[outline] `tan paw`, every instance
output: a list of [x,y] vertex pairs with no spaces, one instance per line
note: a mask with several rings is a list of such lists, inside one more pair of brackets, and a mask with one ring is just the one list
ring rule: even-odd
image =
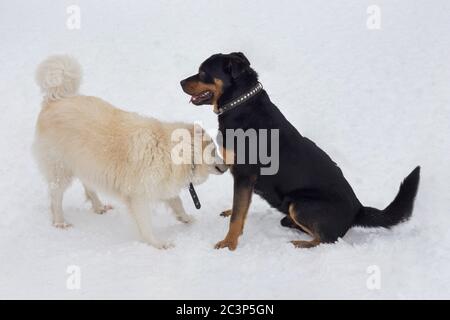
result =
[[316,246],[320,244],[320,242],[316,240],[307,241],[301,240],[297,240],[299,241],[291,241],[292,244],[297,248],[311,248]]
[[234,251],[236,248],[238,243],[237,239],[233,240],[229,239],[225,239],[219,242],[215,245],[215,249],[218,249],[227,248],[232,251]]

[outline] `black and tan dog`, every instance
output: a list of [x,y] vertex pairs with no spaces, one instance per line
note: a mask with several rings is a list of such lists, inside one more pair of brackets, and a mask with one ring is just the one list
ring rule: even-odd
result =
[[[237,149],[228,150],[226,138],[222,140],[223,154],[227,161],[232,158],[231,172],[234,179],[234,190],[232,210],[226,211],[222,215],[231,215],[229,231],[224,240],[217,243],[216,248],[228,248],[233,251],[237,246],[238,238],[242,233],[253,192],[260,195],[272,206],[287,215],[281,221],[282,226],[298,228],[312,236],[312,241],[292,241],[296,247],[308,248],[323,243],[333,243],[353,226],[374,227],[384,227],[388,228],[408,219],[411,215],[420,177],[420,167],[415,168],[404,180],[396,197],[390,205],[383,210],[363,206],[358,199],[339,168],[326,153],[298,132],[271,101],[267,93],[258,82],[258,75],[250,66],[248,59],[241,53],[215,54],[202,63],[197,74],[180,82],[184,91],[191,96],[191,102],[196,105],[214,105],[214,111],[218,114],[219,130],[224,138],[226,129],[279,129],[279,171],[273,175],[261,175],[261,162],[254,164],[236,162]],[[246,144],[246,153],[250,147]]]

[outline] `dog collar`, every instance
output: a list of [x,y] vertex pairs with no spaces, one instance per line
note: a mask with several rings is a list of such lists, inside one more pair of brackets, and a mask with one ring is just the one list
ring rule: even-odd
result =
[[197,194],[192,183],[189,183],[189,192],[191,196],[193,201],[196,208],[196,209],[200,209],[201,208],[201,204],[200,202]]
[[259,81],[256,86],[255,86],[249,91],[233,100],[218,108],[218,111],[214,111],[219,115],[220,115],[242,104],[251,98],[259,93],[263,90],[263,86]]

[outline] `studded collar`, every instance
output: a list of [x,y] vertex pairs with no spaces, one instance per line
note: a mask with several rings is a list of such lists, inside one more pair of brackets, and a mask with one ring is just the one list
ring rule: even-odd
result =
[[227,103],[222,106],[219,106],[217,111],[214,112],[219,115],[224,113],[242,104],[251,98],[259,93],[263,90],[263,86],[259,81],[254,87],[247,92]]

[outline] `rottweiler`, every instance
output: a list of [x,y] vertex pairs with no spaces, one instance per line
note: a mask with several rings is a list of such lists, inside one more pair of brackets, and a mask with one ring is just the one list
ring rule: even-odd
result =
[[[184,92],[191,96],[191,102],[195,105],[213,105],[218,118],[220,139],[222,154],[230,167],[234,182],[232,209],[222,213],[223,217],[231,214],[229,231],[224,240],[217,243],[216,248],[236,249],[239,237],[242,233],[253,193],[260,195],[273,207],[287,215],[281,221],[281,225],[302,230],[313,238],[309,241],[292,241],[293,245],[300,248],[310,248],[322,243],[334,243],[353,226],[388,228],[406,220],[411,216],[420,178],[420,166],[416,167],[403,181],[395,198],[384,210],[363,206],[360,202],[340,169],[332,159],[312,141],[301,135],[272,102],[267,93],[259,82],[257,74],[244,54],[239,51],[228,54],[214,54],[201,64],[197,73],[181,81],[181,86]],[[245,147],[231,143],[226,132],[240,130],[244,132],[251,130],[259,132],[263,129],[278,133],[277,149],[271,139],[266,147],[270,152],[277,151],[279,166],[274,174],[261,174],[262,170],[267,164],[259,160],[255,162],[247,162],[249,152],[253,150],[252,142],[245,138]],[[243,151],[245,161],[237,161]]]

